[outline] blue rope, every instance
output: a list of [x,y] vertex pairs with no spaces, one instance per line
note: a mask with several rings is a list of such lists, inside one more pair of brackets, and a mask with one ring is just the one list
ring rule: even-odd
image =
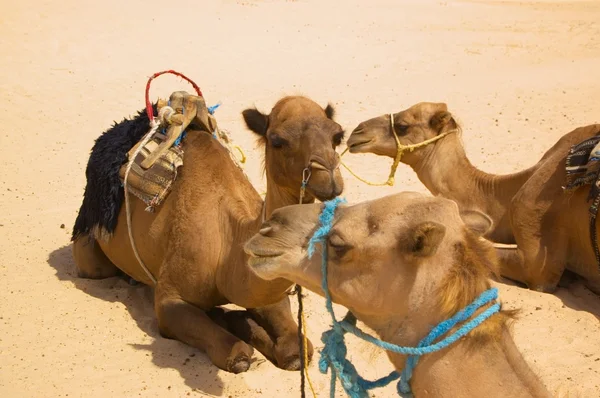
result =
[[[326,239],[332,227],[336,208],[341,203],[346,203],[345,199],[335,198],[324,203],[324,207],[319,217],[320,226],[310,239],[308,247],[308,254],[309,258],[313,256],[316,244],[321,242],[322,252],[322,287],[326,300],[326,307],[333,320],[332,329],[323,333],[321,341],[325,344],[319,361],[319,370],[325,374],[331,368],[330,396],[334,398],[335,392],[336,378],[340,379],[341,384],[348,395],[353,398],[367,398],[369,390],[385,386],[399,378],[397,389],[399,396],[407,398],[413,396],[409,383],[420,356],[438,351],[449,346],[478,326],[492,315],[500,310],[500,303],[495,303],[477,316],[464,324],[452,334],[434,344],[433,342],[447,333],[456,325],[471,318],[476,310],[498,298],[498,288],[492,288],[485,291],[470,304],[449,319],[440,323],[415,347],[404,347],[382,341],[360,330],[356,325],[356,317],[349,311],[341,322],[336,320],[328,287]],[[409,356],[401,375],[394,371],[388,375],[377,380],[371,381],[364,379],[358,374],[353,364],[346,358],[347,350],[343,335],[347,332],[389,351]]]
[[220,102],[218,102],[218,103],[212,106],[210,106],[207,108],[209,113],[212,115],[213,115],[216,110],[216,109],[220,107],[222,103]]

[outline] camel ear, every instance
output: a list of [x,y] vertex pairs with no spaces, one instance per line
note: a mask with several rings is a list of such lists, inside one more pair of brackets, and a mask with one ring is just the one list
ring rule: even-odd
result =
[[265,137],[267,132],[268,124],[268,115],[263,114],[255,108],[250,108],[243,111],[242,114],[246,124],[249,129],[259,135]]
[[447,128],[456,128],[457,124],[454,119],[451,113],[446,111],[439,111],[432,116],[429,122],[431,128],[432,128],[436,131],[440,132]]
[[489,216],[484,213],[480,212],[476,210],[465,210],[460,212],[460,216],[463,221],[466,225],[469,230],[478,236],[483,236],[492,228],[493,224],[493,220]]
[[423,222],[416,226],[411,232],[405,246],[408,251],[414,255],[424,257],[432,256],[437,250],[445,235],[446,229],[444,225],[434,222]]
[[333,106],[332,105],[328,103],[328,104],[324,110],[327,117],[328,118],[332,120],[335,114],[335,110]]

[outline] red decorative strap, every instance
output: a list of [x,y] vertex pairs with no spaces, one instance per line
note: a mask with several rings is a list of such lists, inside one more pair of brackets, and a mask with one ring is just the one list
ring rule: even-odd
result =
[[163,74],[168,73],[173,74],[182,78],[190,83],[196,91],[199,96],[204,97],[199,87],[190,79],[181,73],[177,72],[173,70],[167,70],[160,72],[156,73],[150,77],[147,83],[145,92],[146,110],[149,120],[152,121],[154,117],[152,105],[149,98],[149,93],[151,81],[157,77]]

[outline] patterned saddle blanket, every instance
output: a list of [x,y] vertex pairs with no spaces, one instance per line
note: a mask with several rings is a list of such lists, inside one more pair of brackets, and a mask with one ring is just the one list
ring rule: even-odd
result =
[[592,202],[589,209],[590,217],[589,223],[590,239],[600,271],[600,251],[598,244],[596,229],[596,220],[600,203],[600,132],[598,134],[581,142],[571,147],[566,160],[566,184],[563,188],[565,192],[573,192],[578,188],[585,185],[591,185],[587,200]]
[[598,195],[600,188],[599,174],[600,168],[600,134],[599,134],[573,146],[570,150],[566,160],[566,185],[564,188],[565,191],[571,192],[584,185],[594,184],[587,199],[590,200]]

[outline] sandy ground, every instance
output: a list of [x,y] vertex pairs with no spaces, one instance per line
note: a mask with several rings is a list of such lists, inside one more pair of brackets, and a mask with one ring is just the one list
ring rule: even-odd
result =
[[[509,173],[529,166],[562,135],[580,125],[600,122],[598,69],[600,64],[600,4],[596,1],[326,1],[88,1],[26,1],[5,3],[0,20],[0,95],[3,104],[0,167],[0,397],[69,397],[296,396],[299,392],[299,374],[282,371],[259,359],[248,372],[237,376],[217,370],[199,350],[158,336],[149,287],[133,287],[117,277],[99,282],[77,279],[70,253],[69,234],[80,204],[85,183],[84,170],[93,140],[113,122],[142,108],[145,81],[152,72],[172,68],[187,74],[200,84],[209,103],[224,101],[217,114],[220,126],[229,129],[248,154],[247,174],[262,192],[261,155],[250,132],[244,128],[240,111],[255,104],[266,111],[284,94],[305,94],[324,105],[328,100],[337,106],[339,122],[350,132],[358,122],[385,112],[397,111],[420,101],[445,101],[464,126],[464,143],[474,165],[488,172]],[[513,331],[519,348],[552,391],[600,397],[600,299],[578,284],[549,296],[501,284],[501,298],[510,307],[524,310]],[[345,195],[351,203],[404,190],[426,191],[409,168],[400,166],[395,187],[368,187],[347,174]],[[381,352],[351,339],[350,356],[362,372],[371,377],[385,375],[392,369]],[[349,156],[346,160],[364,176],[383,182],[391,161],[370,155]],[[321,299],[311,294],[307,303],[309,333],[318,350],[320,336],[329,324]],[[173,77],[162,77],[153,85],[152,98],[190,87]],[[328,376],[320,374],[314,362],[310,371],[321,397],[328,394]],[[394,387],[374,391],[376,397],[394,396]]]

